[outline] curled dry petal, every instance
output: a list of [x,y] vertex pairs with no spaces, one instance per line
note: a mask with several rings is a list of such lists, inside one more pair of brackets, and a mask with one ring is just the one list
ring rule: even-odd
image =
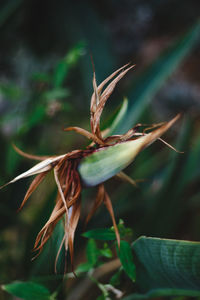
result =
[[13,147],[16,152],[22,156],[27,158],[30,159],[42,161],[47,159],[51,157],[49,156],[43,156],[33,155],[25,152],[20,149],[14,144],[12,144]]

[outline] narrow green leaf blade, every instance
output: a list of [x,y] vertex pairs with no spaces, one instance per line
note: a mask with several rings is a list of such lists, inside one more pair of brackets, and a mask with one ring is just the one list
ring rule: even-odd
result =
[[136,276],[136,272],[135,265],[133,260],[133,256],[131,247],[127,241],[121,240],[120,245],[120,251],[117,247],[117,252],[121,262],[124,270],[129,277],[134,281],[135,281]]
[[50,293],[48,289],[44,286],[40,284],[29,281],[25,282],[20,281],[16,281],[9,284],[3,285],[2,288],[9,293],[17,297],[28,300],[36,300],[34,299],[41,300],[45,300],[50,299]]

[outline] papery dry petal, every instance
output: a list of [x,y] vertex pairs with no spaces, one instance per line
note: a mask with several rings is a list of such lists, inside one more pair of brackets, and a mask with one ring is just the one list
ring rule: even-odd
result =
[[78,127],[67,127],[69,128],[65,128],[64,131],[74,131],[86,137],[96,143],[100,145],[104,145],[104,142],[94,134],[82,128]]
[[107,193],[108,192],[105,192],[104,203],[111,217],[113,224],[113,225],[115,232],[118,245],[118,246],[120,250],[120,236],[117,225],[115,219],[114,213],[111,200],[110,199]]
[[[123,69],[127,67],[130,63],[126,64],[121,67],[114,72],[103,81],[97,88],[98,94],[100,94],[103,88],[107,82],[108,82]],[[92,93],[91,102],[90,111],[94,113],[96,111],[93,111],[93,107],[94,107],[96,103],[95,94],[95,90],[93,94]],[[96,79],[94,76],[93,79],[94,81],[94,77]]]
[[135,187],[137,187],[137,184],[135,180],[134,180],[129,176],[123,172],[122,171],[120,172],[117,174],[116,173],[116,177],[118,177],[120,179],[129,183]]
[[100,119],[103,109],[108,98],[109,98],[113,91],[117,83],[128,71],[134,67],[135,66],[130,66],[130,67],[120,73],[108,86],[104,91],[100,97],[100,101],[94,114],[93,119],[93,133],[97,133],[96,132],[99,128],[100,123]]
[[168,147],[178,153],[182,154],[185,152],[181,151],[178,150],[170,144],[165,141],[164,139],[160,138],[157,139],[159,140],[163,143]]
[[19,209],[17,210],[19,211],[21,210],[28,199],[38,186],[43,180],[47,174],[49,172],[47,171],[37,175],[32,182],[27,191],[22,203],[21,204]]
[[72,211],[69,222],[69,228],[68,237],[69,249],[71,261],[72,269],[73,271],[73,266],[74,248],[73,244],[74,242],[74,236],[77,225],[80,217],[81,205],[81,200],[79,197],[78,201],[76,201],[70,209],[72,209]]
[[29,170],[19,175],[9,182],[0,187],[0,189],[4,187],[21,179],[41,173],[51,170],[59,160],[65,156],[65,154],[63,155],[58,156],[54,157],[51,157],[37,164],[33,167],[29,169]]
[[37,236],[35,242],[34,246],[34,250],[36,251],[42,248],[47,241],[50,237],[52,232],[56,225],[59,220],[61,219],[65,212],[65,209],[63,205],[62,201],[61,201],[57,203],[53,210],[49,219],[40,231]]

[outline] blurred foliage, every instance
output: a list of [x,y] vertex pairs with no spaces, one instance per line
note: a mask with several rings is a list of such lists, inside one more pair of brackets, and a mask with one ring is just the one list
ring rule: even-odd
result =
[[[66,268],[70,272],[70,266],[65,264],[64,250],[60,255],[57,265],[57,275],[54,271],[54,262],[62,237],[62,223],[59,222],[51,239],[42,254],[32,262],[32,249],[36,235],[49,216],[55,199],[56,188],[50,175],[33,195],[29,203],[19,214],[15,213],[24,196],[28,180],[17,183],[1,191],[0,212],[0,280],[4,290],[0,290],[0,299],[15,299],[7,293],[26,299],[79,299],[87,295],[87,299],[115,299],[117,294],[125,300],[157,298],[182,299],[189,297],[199,297],[199,276],[192,274],[191,285],[182,289],[183,277],[179,285],[152,283],[153,279],[165,270],[165,277],[170,278],[175,266],[169,260],[176,264],[178,259],[179,278],[186,265],[197,267],[200,261],[187,250],[194,243],[146,238],[137,239],[142,235],[168,239],[200,241],[200,191],[199,187],[200,171],[200,141],[199,42],[200,30],[198,21],[200,6],[198,1],[182,1],[180,10],[180,1],[165,0],[161,1],[80,1],[75,3],[63,0],[58,3],[54,1],[41,1],[5,0],[0,2],[0,35],[1,39],[0,60],[0,131],[1,157],[0,184],[4,183],[33,165],[13,151],[11,144],[15,143],[26,152],[43,155],[61,154],[74,149],[87,146],[86,141],[75,134],[62,132],[63,127],[76,125],[89,129],[89,100],[92,90],[92,71],[90,55],[93,57],[98,83],[123,64],[131,60],[137,64],[134,70],[121,81],[106,108],[103,128],[110,126],[111,133],[120,133],[134,126],[137,121],[151,124],[170,119],[178,112],[185,112],[181,121],[167,135],[167,139],[185,154],[175,153],[158,142],[141,153],[127,171],[130,176],[137,181],[138,188],[134,188],[126,183],[120,183],[114,179],[108,181],[107,188],[113,202],[116,218],[123,218],[128,227],[133,229],[132,236],[122,222],[118,224],[122,240],[122,248],[120,253],[116,248],[115,235],[108,216],[102,208],[90,222],[87,232],[83,233],[83,220],[79,225],[75,240],[75,271],[78,279],[71,273],[63,274]],[[83,215],[89,210],[94,197],[94,191],[85,190],[83,194]],[[178,243],[182,252],[179,256],[171,256],[171,243]],[[128,105],[126,99],[121,106],[124,95],[128,97]],[[158,263],[157,255],[162,258],[162,264]],[[133,258],[130,245],[133,241]],[[155,254],[153,264],[151,253]],[[154,240],[159,241],[155,247]],[[145,245],[139,246],[142,240]],[[186,274],[190,274],[187,267]],[[149,272],[155,276],[149,276]]]

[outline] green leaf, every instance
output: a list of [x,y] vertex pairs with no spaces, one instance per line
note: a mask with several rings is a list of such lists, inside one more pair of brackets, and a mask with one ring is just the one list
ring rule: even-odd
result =
[[114,286],[116,286],[120,285],[121,279],[121,274],[123,270],[122,266],[111,278],[109,283]]
[[102,257],[103,256],[107,258],[112,258],[112,253],[111,248],[110,250],[107,246],[106,248],[102,249],[99,250]]
[[50,293],[48,289],[44,286],[40,284],[29,281],[28,282],[16,281],[9,284],[3,285],[2,288],[9,293],[17,297],[28,300],[36,300],[34,299],[41,300],[50,299]]
[[16,170],[18,166],[20,161],[20,157],[18,153],[14,150],[12,146],[8,145],[6,153],[6,168],[7,174],[12,175]]
[[41,121],[45,119],[46,115],[46,106],[42,104],[38,104],[30,113],[30,114],[27,118],[28,120],[22,126],[19,131],[22,134],[24,134],[29,130],[40,123]]
[[63,83],[68,74],[68,72],[72,66],[74,66],[77,62],[81,55],[83,55],[85,47],[85,44],[82,42],[78,44],[65,56],[65,58],[59,62],[55,70],[53,77],[53,83],[56,88],[59,88]]
[[105,296],[103,295],[99,295],[101,296],[98,296],[97,300],[106,300]]
[[87,259],[89,263],[91,266],[95,266],[97,264],[100,253],[99,254],[99,249],[98,249],[94,240],[95,239],[90,239],[88,242],[86,251],[87,257]]
[[137,155],[141,151],[156,140],[174,124],[179,117],[178,115],[167,123],[159,128],[153,131],[134,140],[130,140],[106,147],[98,149],[91,154],[82,159],[78,167],[79,172],[81,176],[83,183],[87,186],[94,186],[99,184],[107,180],[115,175],[121,171],[129,165],[134,159]]
[[83,263],[81,264],[77,267],[75,272],[77,275],[81,273],[87,272],[93,268],[93,266],[89,263]]
[[137,294],[139,293],[132,294],[122,299],[123,300],[132,300],[149,299],[154,298],[167,297],[173,296],[174,297],[178,296],[193,297],[199,297],[200,295],[200,291],[196,291],[184,289],[168,288],[165,288],[161,289],[154,289],[144,294]]
[[112,177],[118,173],[130,164],[138,153],[140,151],[143,137],[136,140],[125,142],[108,147],[103,148],[86,157],[82,159],[79,165],[78,169],[83,181],[86,186],[94,186],[99,184],[107,180]]
[[42,95],[44,99],[48,101],[57,99],[61,99],[69,96],[69,94],[70,94],[68,89],[64,88],[56,88],[51,90],[50,90],[46,92]]
[[126,115],[128,107],[128,99],[126,98],[124,98],[123,102],[111,118],[105,123],[104,124],[104,128],[102,129],[107,129],[108,131],[109,132],[105,135],[108,136],[113,135],[118,133],[117,130],[120,126],[122,121],[124,120],[124,116]]
[[108,228],[103,229],[99,228],[100,229],[96,229],[88,231],[84,233],[83,234],[84,237],[91,238],[99,240],[115,240],[116,238],[115,232],[111,229],[106,229]]
[[37,72],[33,74],[32,73],[31,79],[35,81],[46,83],[50,83],[51,81],[51,76],[47,73]]
[[20,0],[11,1],[13,0],[4,2],[5,3],[2,8],[1,6],[0,15],[0,27],[3,26],[8,19],[19,7],[22,3],[24,1]]
[[135,241],[132,245],[136,257],[136,265],[137,283],[141,290],[145,292],[154,289],[162,288],[192,290],[196,290],[200,292],[200,243],[187,241],[174,240],[146,237],[141,237]]
[[128,96],[130,100],[128,110],[121,128],[121,132],[125,132],[137,121],[156,93],[161,87],[166,80],[178,67],[186,56],[192,49],[196,43],[199,39],[200,33],[200,20],[196,24],[170,47],[163,52],[156,60],[151,66],[146,69],[144,73],[135,80],[132,87],[132,90]]
[[23,93],[23,92],[19,87],[12,83],[0,83],[0,94],[1,94],[5,95],[3,96],[9,99],[10,100],[17,100],[21,98]]
[[131,247],[127,241],[121,240],[120,245],[120,251],[117,247],[117,252],[121,262],[124,270],[129,277],[134,281],[135,281],[136,274],[135,265],[133,261],[133,256]]

